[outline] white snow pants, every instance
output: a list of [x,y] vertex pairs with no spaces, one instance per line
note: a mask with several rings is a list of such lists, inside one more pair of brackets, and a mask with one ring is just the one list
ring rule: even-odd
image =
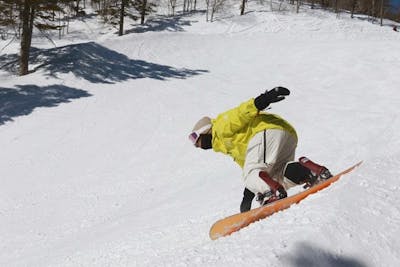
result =
[[249,141],[245,162],[243,169],[243,178],[245,186],[254,193],[264,193],[270,190],[269,186],[259,177],[259,171],[267,171],[271,178],[277,181],[287,189],[296,185],[294,183],[283,177],[283,172],[287,162],[294,160],[296,145],[297,147],[297,139],[289,133],[285,131],[277,129],[268,129],[258,133]]

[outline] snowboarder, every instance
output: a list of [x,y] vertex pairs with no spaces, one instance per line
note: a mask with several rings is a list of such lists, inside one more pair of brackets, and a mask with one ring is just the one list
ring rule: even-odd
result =
[[298,162],[293,162],[298,139],[295,129],[284,119],[274,114],[262,112],[271,104],[282,100],[291,93],[286,87],[276,87],[271,90],[267,90],[256,98],[247,101],[232,109],[220,114],[214,119],[204,117],[196,123],[189,137],[192,143],[198,148],[209,149],[229,155],[238,163],[243,170],[243,179],[245,187],[240,208],[241,213],[250,210],[253,199],[257,194],[257,201],[263,205],[287,196],[286,190],[291,187],[306,183],[309,187],[320,179],[325,179],[331,176],[328,169],[315,163],[304,157],[300,158]]

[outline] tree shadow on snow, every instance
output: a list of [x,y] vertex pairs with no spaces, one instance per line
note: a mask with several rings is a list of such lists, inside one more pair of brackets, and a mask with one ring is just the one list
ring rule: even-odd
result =
[[287,264],[287,266],[304,267],[318,267],[322,266],[327,267],[367,267],[367,265],[361,261],[357,259],[345,256],[335,254],[324,250],[320,248],[317,248],[305,243],[301,243],[296,247],[295,251],[287,255],[283,255],[282,257]]
[[[79,44],[69,45],[62,47],[47,49],[43,49],[31,48],[30,65],[36,65],[33,71],[43,70],[50,76],[56,77],[61,73],[72,73],[76,76],[87,80],[93,83],[112,83],[124,81],[130,79],[148,78],[160,80],[164,80],[169,78],[184,79],[196,75],[207,72],[206,70],[201,70],[179,69],[169,66],[151,63],[141,60],[133,60],[124,55],[93,42]],[[18,63],[18,54],[0,56],[0,62],[6,62],[0,68],[13,73],[17,73]]]
[[0,87],[0,125],[2,125],[8,121],[12,121],[14,117],[30,114],[36,107],[54,107],[62,103],[67,103],[74,99],[91,96],[89,93],[83,90],[73,88],[61,85],[53,85],[41,87],[34,85],[17,85],[16,88],[8,88]]
[[[184,19],[188,14],[177,14],[179,15],[171,16],[159,15],[147,21],[142,25],[135,25],[135,28],[126,31],[126,34],[134,33],[157,32],[165,31],[174,32],[180,32],[184,31],[184,26],[191,26],[193,21]],[[196,13],[205,13],[205,11],[196,11]]]

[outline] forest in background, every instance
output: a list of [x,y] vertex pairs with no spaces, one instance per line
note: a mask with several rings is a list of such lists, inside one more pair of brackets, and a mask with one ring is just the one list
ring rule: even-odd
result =
[[[157,8],[166,8],[171,17],[198,10],[200,5],[205,11],[205,19],[210,22],[214,21],[214,14],[223,11],[228,0],[205,0],[201,2],[197,0],[167,0],[163,1],[155,0],[57,0],[53,1],[35,0],[19,0],[15,1],[5,0],[0,0],[0,38],[4,40],[17,38],[20,42],[20,49],[18,66],[18,75],[25,75],[29,73],[29,56],[33,30],[38,30],[43,38],[50,38],[49,31],[58,31],[59,38],[68,33],[69,23],[72,19],[88,16],[98,16],[101,21],[116,27],[119,36],[124,34],[125,19],[128,18],[141,24],[145,24],[147,17],[151,14],[157,12]],[[282,2],[291,5],[296,12],[300,12],[300,6],[305,6],[314,9],[322,9],[337,13],[338,17],[342,13],[350,13],[352,18],[358,15],[367,16],[367,19],[373,23],[379,23],[382,27],[384,18],[400,22],[400,7],[396,7],[390,0],[308,0],[304,1],[298,0],[283,0],[278,2],[278,8],[273,8],[273,0],[258,0],[261,4],[269,5],[274,12],[281,12]],[[247,0],[238,0],[238,16],[246,13]],[[86,14],[89,7],[95,13]],[[3,62],[0,68],[6,67]],[[398,29],[394,25],[394,31]]]

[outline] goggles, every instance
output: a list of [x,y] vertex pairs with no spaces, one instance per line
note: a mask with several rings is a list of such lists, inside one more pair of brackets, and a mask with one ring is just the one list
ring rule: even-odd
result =
[[192,132],[189,136],[189,140],[194,144],[192,145],[196,145],[197,142],[200,137],[200,135],[206,132],[210,129],[211,129],[211,125],[206,125],[202,127],[196,131]]

